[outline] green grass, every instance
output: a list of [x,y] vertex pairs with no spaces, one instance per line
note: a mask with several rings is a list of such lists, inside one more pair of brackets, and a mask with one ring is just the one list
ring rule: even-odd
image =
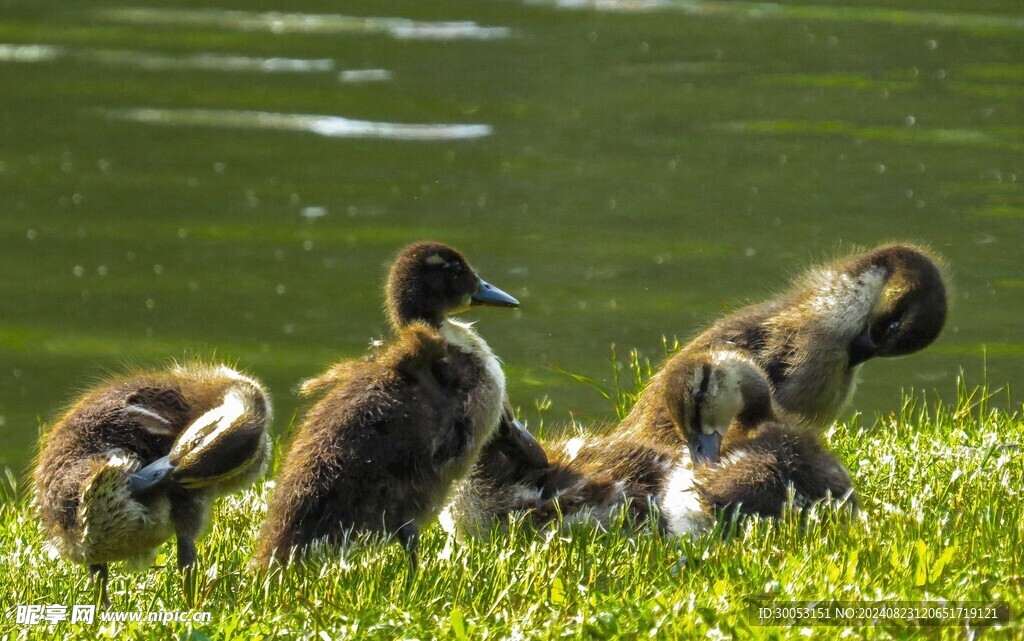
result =
[[[1024,424],[1019,414],[989,408],[987,390],[961,387],[956,403],[927,402],[921,395],[907,395],[901,413],[882,417],[865,430],[857,419],[829,430],[825,440],[849,466],[865,510],[853,523],[827,511],[811,512],[804,523],[795,517],[720,524],[716,532],[694,540],[677,540],[649,532],[571,530],[537,532],[514,526],[510,535],[494,533],[490,539],[454,544],[435,526],[422,539],[420,574],[407,586],[407,563],[399,546],[357,545],[345,555],[324,554],[313,564],[259,576],[246,569],[270,486],[265,484],[219,503],[210,533],[200,543],[202,570],[195,585],[186,588],[175,569],[172,544],[166,544],[158,561],[170,564],[135,574],[120,565],[113,565],[110,584],[112,609],[121,611],[194,610],[211,612],[209,624],[40,624],[31,628],[15,625],[16,604],[84,604],[96,598],[85,569],[48,557],[24,490],[10,473],[0,506],[0,567],[4,567],[4,608],[0,638],[371,638],[702,638],[709,632],[718,637],[802,638],[810,632],[828,637],[911,638],[1016,637],[1024,627],[1024,501]],[[899,601],[956,600],[1008,602],[1012,619],[1005,627],[989,629],[888,627],[842,628],[757,627],[748,606],[759,597],[783,600]],[[633,384],[648,367],[633,356],[606,394],[620,413],[631,403]]]

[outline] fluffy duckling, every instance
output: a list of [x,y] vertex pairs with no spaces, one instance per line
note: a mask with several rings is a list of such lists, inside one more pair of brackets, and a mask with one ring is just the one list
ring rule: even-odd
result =
[[246,487],[267,468],[271,445],[267,429],[272,409],[263,385],[226,366],[191,363],[157,371],[139,371],[109,379],[90,389],[53,423],[44,435],[34,472],[35,502],[45,533],[58,553],[68,560],[89,565],[104,595],[109,562],[127,560],[143,566],[152,561],[156,548],[172,535],[176,535],[179,567],[191,567],[196,561],[195,541],[209,519],[213,498]]
[[906,355],[921,350],[933,342],[941,332],[947,316],[946,290],[938,260],[920,247],[907,244],[891,244],[809,270],[788,293],[775,300],[749,306],[727,316],[690,342],[693,350],[732,349],[747,353],[767,374],[775,390],[775,401],[790,415],[809,424],[823,427],[835,419],[852,398],[860,366],[870,358]]
[[[415,568],[418,531],[438,514],[454,482],[467,474],[483,446],[497,433],[505,448],[520,449],[533,438],[501,420],[506,414],[505,378],[496,356],[471,326],[448,317],[476,305],[517,307],[517,300],[480,279],[458,251],[441,243],[419,242],[403,249],[391,268],[386,287],[387,309],[397,338],[366,359],[341,363],[302,385],[302,394],[319,398],[305,413],[279,475],[260,537],[256,563],[262,567],[274,560],[284,563],[317,540],[340,546],[354,531],[396,536],[409,552]],[[516,456],[528,461],[536,452],[520,451]]]
[[546,446],[551,464],[542,470],[518,470],[511,466],[479,472],[460,488],[442,521],[450,533],[478,535],[516,513],[538,526],[561,518],[563,523],[584,522],[606,527],[623,509],[634,524],[656,518],[663,530],[675,535],[700,533],[712,526],[717,511],[736,510],[743,514],[777,516],[785,509],[791,492],[797,505],[808,505],[828,497],[852,499],[852,485],[843,465],[823,448],[812,433],[790,428],[778,421],[772,405],[770,385],[763,371],[744,354],[727,350],[685,353],[672,359],[643,392],[647,399],[612,434],[580,436]]

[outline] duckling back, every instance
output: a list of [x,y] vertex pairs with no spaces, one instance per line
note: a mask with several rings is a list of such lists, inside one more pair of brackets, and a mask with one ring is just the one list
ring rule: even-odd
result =
[[318,539],[340,544],[352,531],[393,535],[405,528],[422,526],[436,516],[455,481],[465,475],[497,425],[504,395],[503,380],[494,381],[485,364],[425,325],[413,324],[401,330],[398,339],[367,359],[339,364],[302,386],[302,392],[320,396],[306,413],[280,471],[260,538],[256,562],[265,566],[272,558],[282,561]]

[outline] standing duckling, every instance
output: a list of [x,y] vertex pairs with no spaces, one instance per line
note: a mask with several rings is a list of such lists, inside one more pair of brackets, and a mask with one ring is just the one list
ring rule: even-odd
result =
[[45,432],[34,472],[35,502],[45,533],[58,553],[68,560],[89,565],[104,595],[110,561],[128,560],[142,566],[152,561],[156,548],[172,535],[176,535],[179,567],[191,567],[196,561],[195,541],[209,519],[213,498],[244,488],[265,471],[272,445],[267,431],[272,406],[262,385],[228,367],[193,363],[156,371],[140,371],[112,378],[88,390]]
[[[413,568],[419,530],[437,515],[453,484],[468,473],[483,446],[494,436],[506,407],[505,378],[497,357],[471,326],[448,317],[476,305],[517,307],[517,300],[480,279],[458,251],[441,243],[419,242],[402,249],[391,268],[386,287],[387,309],[396,338],[365,359],[341,363],[302,385],[302,394],[319,398],[305,414],[280,472],[260,537],[256,563],[264,567],[273,560],[285,563],[317,540],[340,546],[350,535],[361,531],[396,536],[409,552]],[[506,431],[511,438],[522,434],[510,426]]]
[[512,514],[521,514],[534,525],[544,525],[561,517],[563,523],[583,522],[607,527],[615,515],[626,509],[630,522],[645,522],[656,516],[662,529],[674,535],[702,533],[712,525],[717,511],[735,509],[744,514],[780,515],[793,491],[796,504],[807,505],[831,496],[837,499],[852,495],[852,484],[843,466],[819,444],[813,433],[795,430],[777,421],[771,399],[771,388],[764,373],[745,355],[727,350],[708,352],[683,352],[676,356],[653,378],[630,416],[612,433],[595,436],[581,436],[547,445],[551,464],[543,470],[510,471],[503,477],[478,475],[472,484],[465,484],[446,512],[446,527],[451,533],[479,535]]
[[695,350],[732,349],[747,353],[767,374],[775,390],[775,400],[784,411],[807,423],[823,427],[835,419],[852,398],[860,365],[871,358],[906,355],[921,350],[933,342],[941,332],[947,316],[946,290],[938,261],[923,249],[909,244],[891,244],[808,271],[789,292],[778,299],[747,307],[732,313],[695,338],[689,345]]

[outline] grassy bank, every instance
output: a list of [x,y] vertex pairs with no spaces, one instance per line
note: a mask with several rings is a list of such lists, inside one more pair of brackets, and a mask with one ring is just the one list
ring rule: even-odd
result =
[[[900,414],[884,417],[868,428],[855,421],[831,429],[825,438],[850,468],[865,509],[854,523],[844,523],[833,514],[815,512],[803,526],[795,518],[720,525],[721,532],[692,541],[668,539],[651,533],[547,532],[514,531],[512,535],[452,545],[436,526],[423,537],[421,574],[407,587],[405,558],[398,547],[362,546],[341,558],[335,554],[320,565],[257,577],[245,569],[270,487],[266,484],[219,504],[210,534],[199,543],[203,570],[193,586],[184,587],[174,567],[173,546],[165,545],[159,560],[169,566],[133,574],[118,563],[111,570],[111,609],[122,611],[198,610],[212,613],[209,624],[118,623],[16,625],[16,604],[84,604],[95,598],[85,569],[48,557],[23,489],[9,478],[0,512],[4,608],[0,638],[213,638],[504,638],[703,637],[709,630],[721,637],[803,638],[809,629],[757,626],[748,607],[754,598],[790,600],[1008,601],[1011,623],[996,629],[882,627],[866,628],[814,628],[815,636],[929,638],[1014,637],[1024,632],[1024,448],[1024,425],[1020,414],[989,409],[985,390],[962,391],[956,404],[939,404],[908,396]],[[614,397],[624,406],[629,394]]]

